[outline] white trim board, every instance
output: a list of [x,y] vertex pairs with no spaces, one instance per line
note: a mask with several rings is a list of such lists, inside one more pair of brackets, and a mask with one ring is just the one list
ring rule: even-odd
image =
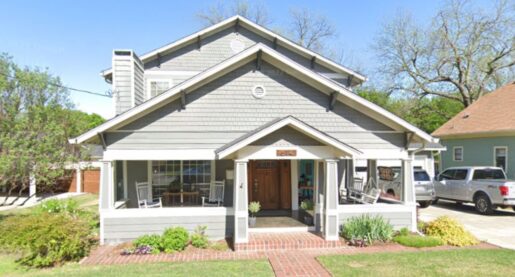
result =
[[[202,30],[159,48],[142,55],[140,59],[143,63],[151,61],[159,55],[171,52],[194,42],[198,39],[201,39],[217,32],[238,24],[240,24],[255,33],[271,40],[277,39],[277,44],[302,56],[307,57],[314,58],[316,63],[329,67],[334,70],[342,73],[351,75],[362,82],[366,81],[366,77],[354,71],[316,53],[295,43],[290,40],[263,27],[239,15],[236,15]],[[112,74],[112,67],[101,72],[101,76],[106,77]]]
[[435,138],[390,112],[362,98],[341,85],[316,73],[304,67],[269,47],[263,44],[257,44],[253,46],[187,80],[165,92],[125,112],[97,127],[77,137],[69,140],[71,144],[78,144],[86,141],[109,129],[117,127],[125,122],[127,123],[143,116],[151,112],[180,97],[181,91],[189,92],[199,87],[205,82],[209,82],[246,63],[256,59],[258,51],[262,53],[261,58],[277,66],[298,72],[295,77],[306,82],[311,81],[321,85],[319,91],[326,92],[333,91],[338,93],[337,100],[349,103],[356,109],[377,120],[388,122],[397,129],[401,128],[407,131],[415,134],[421,139],[428,142],[432,142],[436,140]]

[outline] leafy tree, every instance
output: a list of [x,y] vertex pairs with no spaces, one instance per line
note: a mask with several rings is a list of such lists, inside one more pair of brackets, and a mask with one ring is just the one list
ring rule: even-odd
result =
[[431,133],[463,109],[463,105],[458,102],[444,98],[434,97],[426,97],[421,99],[415,98],[405,98],[394,97],[389,93],[371,88],[363,88],[358,91],[358,95],[380,106],[402,118],[414,125],[427,132]]
[[6,186],[10,188],[8,195],[15,189],[19,189],[19,194],[29,186],[32,177],[36,179],[39,190],[51,189],[56,184],[56,180],[65,175],[65,165],[78,159],[79,153],[67,143],[68,138],[84,130],[93,120],[78,125],[79,116],[70,116],[70,110],[73,106],[69,98],[69,92],[61,86],[60,78],[51,75],[48,71],[39,69],[21,68],[14,63],[11,57],[3,53],[0,57],[0,187]]
[[91,129],[92,129],[105,122],[105,119],[101,116],[95,113],[90,114],[77,110],[68,110],[69,115],[72,119],[71,122],[73,123],[69,128],[70,137],[75,137]]
[[401,15],[386,23],[380,32],[374,46],[379,62],[379,72],[387,83],[389,90],[419,97],[428,96],[437,96],[456,101],[467,107],[484,94],[506,83],[514,78],[515,52],[515,25],[514,6],[505,1],[498,1],[493,13],[487,13],[471,5],[469,1],[456,0],[446,2],[445,7],[434,16],[431,24],[426,27],[420,26],[408,15]]

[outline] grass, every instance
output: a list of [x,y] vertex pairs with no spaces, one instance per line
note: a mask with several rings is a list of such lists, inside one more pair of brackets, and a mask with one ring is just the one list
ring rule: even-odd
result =
[[12,256],[4,256],[0,255],[0,276],[80,276],[138,276],[203,276],[251,276],[255,277],[262,276],[275,276],[268,260],[217,261],[194,262],[174,263],[153,263],[137,264],[102,266],[82,266],[78,264],[69,264],[58,268],[38,270],[27,270],[16,266]]
[[400,235],[402,236],[397,236],[393,238],[394,241],[400,244],[405,246],[418,248],[427,247],[433,247],[442,245],[443,243],[439,238],[427,236],[411,235]]
[[[80,208],[89,211],[93,212],[98,213],[98,194],[91,194],[87,193],[69,198],[70,199],[74,199],[78,204]],[[38,205],[26,208],[18,208],[2,211],[0,211],[0,216],[6,216],[20,214],[28,214],[32,212],[39,204]]]
[[426,251],[414,252],[389,253],[325,256],[316,258],[335,276],[383,276],[381,277],[398,276],[515,276],[515,251],[502,249],[462,249],[460,250]]

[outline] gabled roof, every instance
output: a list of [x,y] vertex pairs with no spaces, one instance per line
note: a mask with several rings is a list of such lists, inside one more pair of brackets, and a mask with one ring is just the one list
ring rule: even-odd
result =
[[[158,55],[164,55],[194,42],[199,38],[203,38],[235,25],[238,24],[255,33],[271,40],[277,39],[277,44],[305,57],[311,58],[315,58],[316,63],[327,67],[338,72],[350,75],[360,81],[360,83],[365,81],[366,77],[359,73],[341,65],[312,51],[297,44],[292,41],[261,26],[241,16],[236,15],[188,36],[149,52],[140,56],[141,61],[144,63],[157,59]],[[102,76],[106,77],[112,74],[112,67],[101,72]]]
[[515,82],[513,82],[485,95],[468,107],[459,113],[439,128],[432,134],[437,137],[464,137],[474,135],[492,135],[506,133],[515,133]]
[[362,152],[355,148],[338,140],[327,134],[315,128],[292,116],[288,116],[283,118],[279,118],[263,125],[255,130],[248,133],[221,147],[214,151],[219,159],[223,158],[260,139],[286,126],[290,126],[299,131],[327,145],[332,146],[342,151],[351,155],[361,154]]
[[431,136],[397,116],[374,104],[357,95],[345,87],[306,68],[264,44],[259,43],[175,86],[163,93],[111,119],[76,138],[70,140],[70,143],[82,143],[89,140],[110,129],[125,124],[161,107],[170,102],[181,97],[181,93],[187,93],[201,86],[205,83],[213,80],[259,57],[264,60],[291,74],[295,74],[295,77],[311,85],[315,85],[322,91],[336,93],[335,99],[344,102],[363,113],[396,129],[401,129],[404,131],[412,133],[422,140],[429,142],[435,140]]

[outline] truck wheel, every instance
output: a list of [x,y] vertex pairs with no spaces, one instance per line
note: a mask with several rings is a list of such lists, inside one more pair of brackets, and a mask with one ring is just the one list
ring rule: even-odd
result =
[[479,193],[474,199],[475,207],[476,211],[480,213],[480,214],[489,215],[493,213],[493,207],[490,200],[488,196],[483,193]]
[[430,206],[432,202],[433,201],[419,201],[420,208],[426,208]]

